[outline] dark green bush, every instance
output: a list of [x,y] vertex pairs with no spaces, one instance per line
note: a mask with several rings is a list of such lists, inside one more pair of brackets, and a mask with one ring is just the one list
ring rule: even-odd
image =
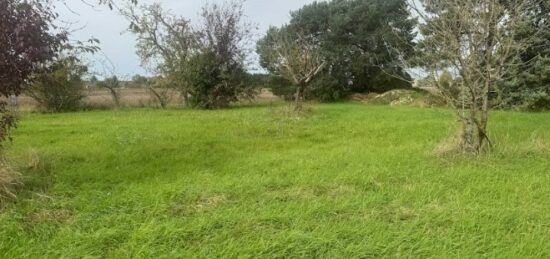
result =
[[247,75],[245,69],[237,63],[231,64],[224,64],[218,61],[218,56],[214,53],[206,50],[205,52],[194,55],[189,62],[189,66],[186,72],[187,81],[190,86],[190,96],[189,101],[193,107],[208,109],[226,108],[233,102],[238,101],[240,97],[248,97],[252,96],[253,88],[247,86]]
[[65,58],[55,62],[43,70],[37,77],[29,91],[28,94],[39,103],[43,110],[53,112],[60,112],[75,111],[81,108],[81,102],[84,97],[83,90],[84,83],[82,77],[87,71],[87,67],[79,63],[76,59],[70,58]]

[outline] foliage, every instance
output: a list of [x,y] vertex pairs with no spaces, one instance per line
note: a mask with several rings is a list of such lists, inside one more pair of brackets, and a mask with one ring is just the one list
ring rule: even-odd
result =
[[[140,15],[134,8],[129,7],[129,11],[123,13],[131,23],[129,30],[138,36],[138,53],[144,64],[152,65],[156,74],[162,76],[164,81],[181,92],[186,104],[201,108],[223,108],[235,101],[241,96],[249,93],[243,73],[246,55],[245,43],[250,37],[250,25],[243,21],[244,16],[242,2],[238,1],[221,5],[213,4],[204,6],[201,15],[201,24],[196,28],[192,28],[189,21],[183,17],[175,16],[165,12],[159,4],[142,7]],[[196,78],[209,75],[209,78]]]
[[87,67],[81,64],[78,60],[73,57],[62,57],[47,66],[37,75],[33,84],[28,93],[31,97],[39,103],[41,107],[47,111],[57,112],[77,111],[81,106],[81,102],[84,97],[83,90],[84,83],[81,77],[87,73]]
[[266,35],[257,43],[257,51],[260,55],[260,63],[269,71],[276,76],[283,78],[292,84],[294,89],[295,105],[295,110],[299,112],[302,108],[302,103],[305,98],[306,91],[310,88],[310,84],[322,73],[328,63],[322,53],[321,49],[316,43],[316,38],[300,34],[295,34],[289,33],[285,27],[280,29],[273,27],[268,30]]
[[16,122],[14,114],[8,110],[7,105],[8,104],[0,100],[0,159],[2,155],[2,149],[1,151],[2,143],[10,138],[9,134],[11,129],[16,126]]
[[[31,1],[11,0],[2,0],[0,3],[0,40],[0,75],[0,97],[7,97],[11,95],[19,95],[32,79],[33,74],[36,72],[39,65],[54,58],[56,52],[67,39],[67,34],[63,31],[57,34],[51,32],[57,28],[52,24],[57,16],[52,10],[49,1],[29,0]],[[0,143],[8,138],[8,134],[11,127],[15,126],[15,120],[13,116],[9,114],[5,107],[5,103],[0,103]]]
[[190,57],[189,68],[185,76],[192,89],[190,103],[196,107],[211,109],[228,107],[232,102],[236,101],[241,97],[250,97],[254,90],[246,84],[247,78],[245,66],[246,58],[248,54],[245,45],[251,36],[251,25],[244,21],[243,1],[235,1],[220,5],[214,4],[208,4],[203,7],[201,14],[201,26],[197,34],[198,47],[196,53]]
[[[270,74],[267,79],[268,84],[273,94],[284,99],[285,100],[289,101],[293,100],[295,93],[295,86],[289,81],[282,77]],[[307,99],[307,94],[306,97]]]
[[146,77],[141,75],[134,75],[132,78],[132,82],[134,86],[134,87],[138,87],[143,86],[147,84],[149,80],[150,79]]
[[0,254],[6,258],[78,258],[84,255],[96,258],[155,258],[159,257],[192,258],[276,258],[465,257],[550,258],[550,248],[547,244],[550,201],[550,178],[547,173],[550,154],[550,113],[535,114],[494,111],[491,127],[496,142],[494,151],[473,159],[469,156],[436,156],[431,153],[442,139],[454,132],[456,121],[451,110],[379,106],[341,103],[314,106],[311,114],[291,118],[272,113],[269,106],[210,111],[152,110],[145,109],[58,114],[31,114],[25,117],[24,129],[15,132],[16,141],[10,150],[19,165],[28,165],[29,146],[52,165],[48,185],[44,179],[44,171],[23,166],[26,184],[18,191],[22,202],[9,203],[0,214]]
[[36,72],[37,65],[52,59],[56,54],[56,50],[60,48],[62,43],[67,40],[67,33],[54,34],[50,32],[56,27],[52,23],[57,16],[52,11],[48,1],[38,1],[2,0],[0,4],[0,52],[0,95],[7,96],[13,94],[17,95],[21,93],[24,86],[30,80],[33,73]]
[[215,53],[211,52],[204,52],[193,56],[189,62],[189,67],[186,76],[191,87],[191,97],[189,100],[193,106],[207,109],[222,108],[226,107],[232,102],[238,101],[239,93],[244,93],[249,87],[245,84],[247,75],[243,68],[238,67],[225,69],[221,66]]
[[173,15],[168,12],[164,11],[159,3],[149,5],[144,5],[137,11],[132,5],[128,6],[126,11],[121,12],[130,22],[129,31],[133,33],[137,36],[137,54],[141,59],[142,65],[148,66],[152,72],[164,78],[163,81],[168,81],[168,85],[180,91],[186,100],[185,102],[188,106],[189,85],[182,76],[187,70],[189,55],[196,46],[197,36],[193,30],[188,20],[184,17]]
[[516,37],[520,39],[525,38],[530,39],[520,55],[521,63],[510,74],[507,80],[500,81],[500,90],[498,94],[496,106],[506,108],[522,108],[530,110],[550,110],[550,27],[547,21],[550,14],[550,3],[547,1],[532,0],[529,4],[530,10],[526,15],[530,18],[530,22],[519,28]]
[[[423,36],[418,45],[419,58],[416,63],[424,67],[440,92],[455,109],[457,115],[462,123],[462,140],[461,145],[464,151],[470,153],[479,153],[491,144],[488,131],[489,112],[492,108],[491,97],[492,93],[498,93],[502,92],[498,85],[516,75],[517,68],[527,64],[521,60],[521,55],[525,49],[531,45],[534,38],[544,26],[532,31],[532,35],[524,35],[522,28],[533,21],[530,16],[532,3],[539,0],[519,0],[510,2],[495,0],[480,1],[466,0],[424,0],[419,8],[413,0],[410,4],[422,21],[420,29]],[[450,85],[438,85],[440,74],[449,71],[454,73],[454,83]],[[548,18],[541,22],[548,27]]]
[[[344,97],[351,92],[381,92],[398,88],[409,88],[411,84],[401,78],[411,79],[396,60],[398,58],[406,58],[413,54],[414,22],[410,17],[404,0],[381,1],[369,0],[339,1],[335,0],[326,2],[314,2],[293,13],[290,24],[280,29],[290,36],[298,34],[315,39],[315,43],[322,51],[323,56],[329,67],[322,80],[313,80],[309,88],[318,90],[309,92],[312,98],[328,100],[334,100]],[[266,62],[270,49],[261,47],[266,38],[259,43],[258,52],[263,66],[269,69]],[[400,50],[401,56],[396,57],[392,47]]]

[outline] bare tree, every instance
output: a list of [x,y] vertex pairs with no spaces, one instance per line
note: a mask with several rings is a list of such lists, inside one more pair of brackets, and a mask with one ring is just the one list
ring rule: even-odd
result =
[[319,74],[326,67],[327,63],[324,59],[318,44],[314,43],[315,37],[308,37],[298,34],[294,37],[282,33],[280,29],[275,28],[271,28],[266,37],[259,41],[258,46],[258,51],[261,57],[263,65],[269,69],[272,73],[284,78],[293,84],[296,88],[295,99],[295,110],[300,112],[303,108],[304,92],[309,83],[316,78]]
[[[528,37],[517,37],[521,30],[533,20],[531,16],[533,10],[541,0],[513,0],[509,1],[489,0],[421,0],[421,6],[415,1],[410,1],[410,5],[420,20],[422,37],[417,46],[420,54],[416,64],[422,66],[426,71],[431,82],[456,110],[462,124],[462,150],[469,153],[478,153],[491,144],[487,127],[489,119],[489,112],[492,106],[490,95],[499,93],[498,83],[504,80],[510,80],[511,71],[518,66],[524,64],[519,57],[522,51],[532,40]],[[451,84],[441,84],[439,78],[446,73],[450,73],[453,79]],[[548,24],[549,18],[538,22]],[[541,32],[533,31],[532,36],[536,35]]]

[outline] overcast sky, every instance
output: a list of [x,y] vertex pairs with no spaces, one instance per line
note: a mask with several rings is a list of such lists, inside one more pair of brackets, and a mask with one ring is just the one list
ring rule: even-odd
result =
[[[139,60],[135,53],[135,39],[133,35],[127,32],[128,22],[114,12],[105,7],[93,8],[78,0],[68,0],[69,7],[59,6],[58,10],[63,21],[72,23],[71,28],[83,28],[72,33],[72,38],[76,40],[86,40],[93,36],[101,41],[101,49],[104,54],[98,54],[88,60],[94,72],[102,72],[97,60],[105,60],[104,56],[108,57],[116,69],[118,76],[129,77],[135,74],[146,74],[145,70],[141,68]],[[296,10],[308,3],[314,2],[316,0],[248,0],[245,4],[245,12],[248,20],[254,23],[259,27],[258,34],[262,34],[272,25],[278,26],[288,22],[290,18],[289,14],[291,10]],[[206,2],[215,3],[220,3],[224,0],[139,0],[140,4],[147,4],[159,2],[173,13],[181,15],[195,21],[201,8]],[[91,3],[95,0],[86,0]]]

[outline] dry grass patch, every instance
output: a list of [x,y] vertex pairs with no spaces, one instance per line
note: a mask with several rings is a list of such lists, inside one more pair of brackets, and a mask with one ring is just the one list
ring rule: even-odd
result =
[[217,208],[228,200],[226,195],[222,194],[214,194],[210,195],[203,195],[197,198],[193,199],[178,198],[171,207],[170,210],[172,214],[177,215],[189,216],[195,213],[203,212]]
[[45,209],[32,213],[27,216],[27,220],[32,223],[61,223],[65,224],[71,222],[73,218],[73,213],[71,210],[63,209]]
[[14,170],[5,158],[0,157],[0,204],[1,204],[8,199],[15,198],[14,190],[16,186],[20,184],[19,179],[21,175]]

